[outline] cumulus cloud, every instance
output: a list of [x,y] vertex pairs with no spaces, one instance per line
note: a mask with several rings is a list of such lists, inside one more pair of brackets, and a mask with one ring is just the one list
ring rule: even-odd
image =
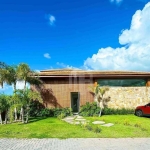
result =
[[51,58],[49,53],[45,53],[44,56],[46,58],[50,59]]
[[144,10],[137,10],[133,16],[132,19],[130,29],[126,29],[122,31],[119,37],[119,43],[123,45],[121,48],[114,48],[110,47],[104,48],[99,49],[98,53],[97,54],[93,54],[93,56],[86,59],[84,63],[84,67],[87,69],[102,70],[127,70],[146,71],[150,71],[149,59],[150,59],[150,8],[150,2],[148,3],[147,3],[143,9]]
[[110,0],[111,3],[119,4],[124,0]]

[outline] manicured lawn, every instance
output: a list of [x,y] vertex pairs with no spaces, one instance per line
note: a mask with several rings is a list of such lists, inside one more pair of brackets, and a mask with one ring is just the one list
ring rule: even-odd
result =
[[102,137],[106,138],[113,137],[117,138],[122,137],[150,137],[150,118],[140,118],[133,115],[112,115],[106,116],[106,115],[99,118],[100,117],[89,117],[85,118],[91,122],[97,120],[102,120],[108,123],[110,122],[115,124],[114,126],[110,127],[99,127],[101,128],[101,132],[99,133],[95,133],[84,128],[79,125],[71,125],[56,118],[35,118],[30,120],[30,123],[26,124],[17,123],[4,125],[0,125],[0,138],[90,138],[88,137],[95,138],[102,138]]

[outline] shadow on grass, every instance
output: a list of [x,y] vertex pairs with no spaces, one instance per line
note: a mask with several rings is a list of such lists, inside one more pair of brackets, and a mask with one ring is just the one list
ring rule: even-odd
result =
[[[48,118],[49,117],[30,117],[28,123],[24,123],[27,124],[28,124],[40,121]],[[18,124],[21,125],[25,125],[23,124]]]

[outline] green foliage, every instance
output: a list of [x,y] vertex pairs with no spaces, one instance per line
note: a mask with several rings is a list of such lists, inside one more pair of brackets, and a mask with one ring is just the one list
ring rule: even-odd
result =
[[0,94],[0,112],[6,111],[9,107],[10,105],[9,106],[9,101],[10,97],[6,95],[2,94]]
[[86,129],[88,129],[90,131],[94,130],[93,129],[91,125],[89,123],[86,127]]
[[130,121],[127,119],[125,119],[123,123],[124,125],[129,126],[130,126]]
[[96,133],[100,133],[101,132],[101,128],[99,126],[95,126],[94,128],[93,126],[93,131]]
[[101,113],[104,115],[121,115],[134,114],[134,109],[126,109],[124,108],[120,109],[108,108],[104,108],[103,112]]
[[66,117],[66,114],[62,112],[61,113],[61,114],[57,116],[58,119],[62,119]]
[[66,118],[67,115],[68,116],[72,115],[72,110],[69,108],[55,108],[52,110],[54,113],[54,117],[56,117],[60,115],[62,112]]
[[100,112],[100,108],[98,107],[96,102],[91,103],[87,102],[86,104],[80,107],[80,112],[78,113],[82,116],[86,116],[84,117],[91,116],[98,116],[99,112]]
[[31,101],[29,106],[30,108],[29,112],[29,116],[30,116],[34,117],[39,116],[39,112],[40,112],[45,108],[43,104],[36,100],[35,101]]
[[43,104],[38,101],[31,101],[30,105],[28,106],[30,107],[29,114],[31,117],[39,117],[37,116],[44,117],[53,117],[64,118],[64,117],[72,115],[72,110],[69,108],[54,108],[48,109],[50,108],[45,108]]
[[140,122],[136,122],[134,125],[134,127],[142,128],[141,127],[142,124]]

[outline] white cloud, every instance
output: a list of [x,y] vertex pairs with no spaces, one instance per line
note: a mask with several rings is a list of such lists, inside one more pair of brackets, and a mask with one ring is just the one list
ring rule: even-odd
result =
[[54,24],[56,20],[54,16],[53,15],[49,15],[49,21],[50,25],[53,25]]
[[119,4],[124,0],[110,0],[111,3]]
[[44,56],[46,58],[50,59],[51,58],[49,53],[45,53]]
[[[16,88],[17,89],[24,89],[24,86],[25,82],[23,81],[17,81]],[[26,86],[28,89],[30,86],[28,82]]]
[[137,10],[133,16],[132,19],[130,29],[126,29],[122,31],[121,35],[119,37],[119,43],[125,45],[120,48],[114,48],[110,47],[104,48],[99,49],[98,53],[97,54],[93,54],[93,56],[86,59],[84,63],[84,67],[87,69],[102,70],[129,70],[146,71],[150,71],[149,59],[150,59],[150,8],[150,2],[148,3],[147,3],[143,9],[144,10]]
[[71,69],[79,69],[79,68],[68,65],[67,65],[63,63],[58,62],[55,64],[62,68]]

